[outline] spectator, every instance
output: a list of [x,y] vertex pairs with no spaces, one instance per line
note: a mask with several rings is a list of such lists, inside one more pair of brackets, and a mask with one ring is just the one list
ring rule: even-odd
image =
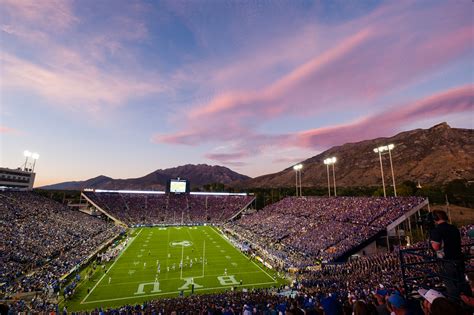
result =
[[439,297],[441,298],[436,298],[433,302],[430,309],[431,311],[431,315],[445,315],[449,314],[464,315],[469,315],[469,312],[466,311],[461,308],[461,306],[443,297]]
[[387,305],[392,314],[399,315],[407,315],[411,313],[408,310],[406,301],[400,294],[396,293],[394,293],[388,298],[388,302]]
[[436,251],[437,255],[440,260],[441,272],[442,277],[447,289],[448,296],[455,299],[460,297],[461,292],[471,297],[471,291],[464,278],[464,272],[465,268],[461,248],[461,238],[460,231],[454,226],[447,222],[448,218],[446,212],[439,210],[433,211],[433,216],[436,226],[431,232],[430,238],[432,248]]

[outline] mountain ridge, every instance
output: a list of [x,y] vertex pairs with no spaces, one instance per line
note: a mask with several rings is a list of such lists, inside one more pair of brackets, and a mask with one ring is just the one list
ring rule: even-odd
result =
[[[408,179],[422,184],[444,184],[455,179],[463,179],[470,180],[474,179],[474,129],[451,128],[445,121],[426,129],[420,128],[401,132],[391,137],[383,137],[338,145],[300,162],[303,166],[302,177],[302,186],[316,186],[323,187],[327,186],[327,171],[323,161],[327,157],[335,156],[337,160],[335,165],[336,181],[337,186],[372,186],[381,185],[381,178],[379,156],[372,151],[376,147],[393,143],[396,147],[391,151],[396,181],[397,185]],[[291,166],[281,171],[260,176],[240,182],[231,183],[232,187],[243,188],[291,187],[295,185],[295,173]],[[388,156],[383,156],[384,176],[386,186],[391,186],[392,181]],[[333,183],[331,171],[331,187]]]
[[218,183],[228,184],[234,181],[249,179],[250,177],[236,172],[226,167],[217,165],[197,164],[187,164],[166,169],[158,169],[141,177],[122,179],[114,179],[110,177],[102,175],[82,181],[75,181],[65,182],[39,187],[40,189],[61,190],[81,190],[86,188],[101,189],[111,189],[116,190],[120,189],[153,190],[164,190],[168,179],[180,177],[190,181],[191,186],[202,186],[207,184]]
[[[451,128],[445,121],[425,130],[420,128],[401,132],[393,136],[370,139],[338,145],[300,162],[303,166],[302,177],[302,185],[306,187],[327,187],[326,166],[322,163],[325,158],[334,156],[338,159],[335,165],[336,181],[337,186],[381,186],[380,164],[378,155],[373,152],[374,148],[391,143],[395,145],[392,155],[394,171],[397,185],[407,180],[428,184],[443,184],[456,179],[474,180],[474,129]],[[102,175],[83,181],[66,182],[40,187],[44,189],[66,189],[75,190],[87,188],[153,190],[164,190],[167,179],[179,177],[190,180],[192,187],[215,183],[220,183],[238,189],[291,187],[295,185],[295,174],[291,165],[281,171],[252,178],[238,173],[224,166],[201,164],[187,164],[166,169],[158,169],[139,178],[117,179]],[[392,181],[388,157],[383,155],[384,177],[387,187],[392,185]],[[333,185],[331,173],[331,186]]]

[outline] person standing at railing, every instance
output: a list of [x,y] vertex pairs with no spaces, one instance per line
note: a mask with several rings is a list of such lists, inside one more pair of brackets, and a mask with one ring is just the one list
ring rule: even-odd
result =
[[459,229],[453,225],[449,224],[447,214],[441,210],[435,210],[433,213],[433,219],[435,223],[435,227],[430,234],[430,240],[431,246],[440,260],[440,273],[447,290],[447,294],[450,298],[459,299],[461,292],[468,296],[472,296],[471,290],[465,279],[465,273],[464,257],[461,248],[461,237]]

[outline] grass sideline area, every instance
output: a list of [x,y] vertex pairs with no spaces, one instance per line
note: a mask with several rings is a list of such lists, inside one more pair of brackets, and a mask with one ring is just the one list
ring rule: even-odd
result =
[[[267,268],[255,261],[251,260],[231,244],[221,233],[217,228],[208,226],[180,227],[146,227],[133,230],[130,240],[125,248],[118,257],[103,268],[97,267],[91,278],[81,281],[73,297],[60,304],[67,306],[68,311],[89,310],[99,307],[115,307],[126,304],[134,304],[162,297],[178,297],[182,292],[184,296],[190,295],[194,285],[194,294],[204,294],[229,290],[236,288],[236,290],[278,286],[285,283],[284,279],[279,279],[274,271]],[[90,269],[86,268],[81,274],[81,278],[85,279],[85,275]],[[183,269],[179,267],[183,258]]]

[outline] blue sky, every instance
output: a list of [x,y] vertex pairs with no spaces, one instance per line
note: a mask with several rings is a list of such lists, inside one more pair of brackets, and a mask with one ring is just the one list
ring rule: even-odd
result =
[[17,167],[23,162],[22,152],[26,149],[39,153],[37,185],[69,180],[81,180],[102,174],[117,178],[138,177],[157,169],[192,163],[203,163],[224,165],[251,177],[278,171],[335,145],[381,136],[389,136],[406,129],[428,127],[444,120],[454,127],[473,128],[473,46],[472,3],[466,1],[165,1],[52,1],[0,0],[2,8],[0,12],[0,166]]

